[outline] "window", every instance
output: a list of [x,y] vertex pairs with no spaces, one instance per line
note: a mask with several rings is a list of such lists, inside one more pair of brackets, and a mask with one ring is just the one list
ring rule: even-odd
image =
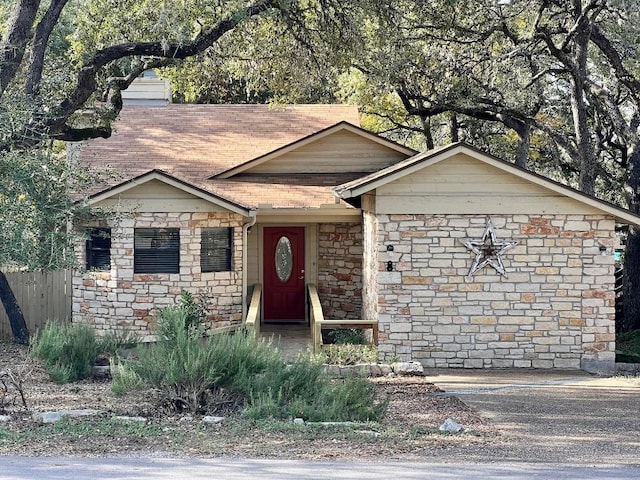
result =
[[201,236],[201,272],[213,272],[228,271],[232,270],[232,245],[233,229],[226,227],[219,227],[215,228],[203,228]]
[[87,230],[88,237],[86,243],[86,266],[87,270],[110,270],[110,264],[111,234],[111,228],[91,228]]
[[179,228],[136,228],[134,232],[134,273],[179,273],[180,249],[180,245]]

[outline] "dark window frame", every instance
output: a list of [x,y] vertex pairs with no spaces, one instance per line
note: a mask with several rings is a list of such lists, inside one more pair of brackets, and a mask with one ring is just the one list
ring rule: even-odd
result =
[[233,247],[234,227],[208,227],[201,230],[201,241],[200,264],[202,273],[221,272],[233,271]]
[[161,228],[154,227],[150,228],[134,228],[134,274],[165,274],[180,273],[180,228]]
[[107,227],[89,227],[87,230],[87,239],[85,245],[85,259],[86,269],[92,271],[106,271],[111,269],[111,228]]

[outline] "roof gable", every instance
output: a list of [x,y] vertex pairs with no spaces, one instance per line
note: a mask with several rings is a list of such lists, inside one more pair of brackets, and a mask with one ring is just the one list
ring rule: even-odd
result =
[[250,174],[271,174],[278,173],[301,174],[317,174],[353,172],[367,173],[379,170],[415,154],[414,150],[366,131],[348,122],[343,121],[284,146],[220,173],[210,178],[230,178],[241,173]]
[[421,153],[397,164],[335,188],[334,192],[343,199],[357,197],[375,189],[378,195],[401,198],[400,203],[409,206],[414,205],[420,195],[423,199],[422,206],[433,213],[456,213],[483,213],[473,209],[479,209],[486,213],[498,213],[505,210],[521,210],[516,213],[538,212],[543,213],[606,213],[625,223],[640,225],[640,217],[625,209],[616,206],[482,152],[463,143],[457,143],[439,149]]
[[152,170],[104,190],[89,197],[89,204],[92,205],[118,198],[141,200],[151,197],[158,193],[165,197],[170,196],[176,197],[175,192],[179,192],[214,205],[222,209],[245,216],[253,216],[255,212],[243,205],[207,191],[160,170]]
[[268,153],[344,120],[356,124],[360,121],[357,107],[352,105],[289,105],[281,106],[259,105],[205,105],[172,104],[165,106],[130,106],[123,108],[114,125],[114,132],[109,139],[94,139],[83,144],[80,153],[81,162],[103,169],[106,164],[115,172],[127,178],[138,176],[153,169],[157,169],[195,183],[201,182],[213,175]]

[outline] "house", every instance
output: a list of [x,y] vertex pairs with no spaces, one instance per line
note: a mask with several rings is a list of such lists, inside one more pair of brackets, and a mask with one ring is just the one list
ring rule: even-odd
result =
[[101,331],[127,329],[146,335],[158,309],[177,302],[182,289],[207,297],[213,326],[242,323],[253,286],[262,285],[261,323],[308,323],[307,285],[315,284],[326,319],[369,319],[378,322],[380,359],[418,360],[428,367],[496,368],[521,367],[560,369],[611,370],[614,362],[614,229],[616,222],[640,225],[638,216],[460,143],[421,153],[360,129],[357,109],[338,105],[302,105],[273,108],[259,105],[169,105],[124,107],[111,139],[96,139],[81,148],[81,161],[109,166],[120,176],[106,186],[90,192],[89,203],[113,211],[108,221],[90,226],[87,244],[78,249],[84,269],[74,277],[73,321],[89,323]]

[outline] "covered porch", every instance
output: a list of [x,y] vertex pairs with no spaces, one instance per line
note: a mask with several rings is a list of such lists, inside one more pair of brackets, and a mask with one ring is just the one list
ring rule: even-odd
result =
[[252,293],[247,315],[243,324],[251,332],[257,336],[269,340],[289,358],[294,357],[301,352],[318,353],[323,345],[322,330],[341,328],[357,328],[370,329],[372,343],[378,345],[378,325],[377,321],[361,319],[325,319],[321,303],[318,294],[316,285],[312,284],[306,285],[309,316],[309,321],[300,323],[283,322],[273,323],[260,322],[263,290],[262,285],[258,284],[252,287]]

